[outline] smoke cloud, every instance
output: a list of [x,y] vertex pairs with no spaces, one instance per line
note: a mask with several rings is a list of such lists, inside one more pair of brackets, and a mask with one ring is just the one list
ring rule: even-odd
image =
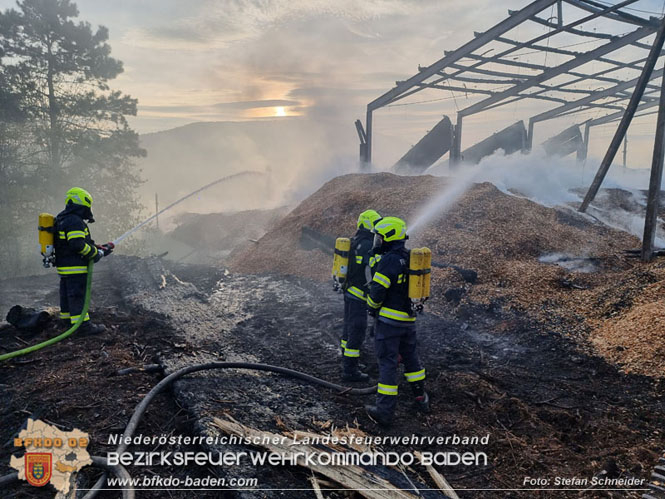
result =
[[[428,202],[409,224],[410,232],[414,233],[434,219],[440,219],[475,182],[490,182],[507,195],[524,197],[545,206],[572,209],[578,206],[592,181],[601,160],[589,158],[585,165],[578,164],[574,158],[549,157],[540,149],[528,155],[520,154],[506,155],[501,151],[483,159],[478,165],[461,165],[453,170],[449,168],[447,160],[431,167],[427,173],[448,177],[450,181],[440,193]],[[615,228],[626,231],[641,238],[643,234],[646,201],[644,190],[648,188],[650,171],[646,168],[635,169],[612,166],[596,199],[587,211],[587,215]],[[609,201],[608,189],[621,189],[628,192],[627,209]],[[665,239],[661,228],[657,233],[656,244],[665,247]]]

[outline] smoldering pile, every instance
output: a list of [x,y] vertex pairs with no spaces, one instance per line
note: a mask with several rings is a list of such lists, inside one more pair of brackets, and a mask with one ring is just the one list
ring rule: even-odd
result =
[[[469,305],[491,307],[526,315],[565,336],[575,337],[585,349],[590,331],[609,326],[601,320],[617,320],[605,316],[619,282],[626,282],[627,293],[636,293],[644,267],[635,260],[626,257],[623,250],[639,247],[639,240],[626,232],[609,227],[568,207],[549,208],[520,197],[503,193],[489,183],[473,184],[447,212],[425,224],[409,242],[411,247],[427,245],[433,250],[433,260],[442,264],[433,269],[432,295],[429,310],[435,313],[450,313],[452,307]],[[356,215],[369,207],[411,221],[425,203],[447,186],[448,179],[429,176],[402,177],[387,173],[346,175],[331,180],[302,203],[259,240],[252,252],[235,252],[230,259],[232,270],[245,273],[273,273],[299,276],[325,281],[330,275],[331,257],[324,244],[306,247],[302,244],[303,232],[319,234],[325,242],[354,233]],[[472,285],[463,281],[449,264],[478,271],[478,281]],[[592,262],[593,266],[563,265],[548,261],[547,255],[564,254],[571,261]],[[636,364],[631,369],[665,376],[665,367],[654,373],[652,365],[641,367]],[[458,299],[449,304],[444,293],[452,288],[459,289]],[[640,356],[634,352],[630,355],[637,360]],[[607,358],[620,362],[615,355]]]

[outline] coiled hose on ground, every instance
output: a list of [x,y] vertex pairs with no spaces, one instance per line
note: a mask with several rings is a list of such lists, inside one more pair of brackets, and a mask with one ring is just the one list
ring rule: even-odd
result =
[[94,263],[91,259],[88,264],[87,271],[86,291],[83,309],[77,322],[66,331],[59,335],[36,345],[31,346],[15,351],[0,355],[0,362],[8,360],[15,357],[31,353],[56,343],[72,335],[80,326],[83,323],[88,312],[90,301],[92,282],[93,267]]
[[[174,372],[163,379],[156,385],[149,392],[136,407],[126,427],[120,442],[116,450],[117,453],[125,452],[128,446],[125,442],[130,440],[137,428],[140,421],[148,406],[154,397],[179,378],[185,375],[205,370],[234,368],[273,372],[295,378],[312,384],[317,385],[337,391],[341,395],[368,395],[376,392],[376,386],[364,388],[350,388],[315,377],[302,372],[282,367],[267,364],[243,362],[212,362],[185,367]],[[105,472],[82,499],[93,499],[103,487],[108,476]],[[16,472],[12,474],[0,477],[0,485],[11,483],[18,479]],[[123,490],[123,498],[133,498],[135,491],[130,485],[129,489]],[[117,476],[121,473],[129,475],[126,470],[116,468],[111,471]]]

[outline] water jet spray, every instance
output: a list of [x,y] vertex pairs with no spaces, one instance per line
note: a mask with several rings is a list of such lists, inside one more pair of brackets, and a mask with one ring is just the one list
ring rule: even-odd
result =
[[240,177],[248,175],[263,175],[266,173],[257,171],[245,171],[218,179],[205,185],[182,197],[170,204],[123,234],[111,242],[114,246],[165,212],[189,198],[217,184]]
[[[83,308],[78,321],[74,324],[65,332],[57,336],[38,344],[18,350],[0,355],[0,362],[19,356],[34,352],[58,342],[72,335],[80,326],[84,321],[88,311],[90,299],[93,269],[93,262],[91,259],[87,266],[87,276],[86,289]],[[153,220],[161,214],[165,212],[187,199],[217,184],[236,178],[247,175],[263,175],[263,172],[253,171],[246,171],[218,179],[203,186],[173,202],[161,210],[126,232],[108,244],[112,249],[123,240]],[[42,237],[40,227],[40,241]]]

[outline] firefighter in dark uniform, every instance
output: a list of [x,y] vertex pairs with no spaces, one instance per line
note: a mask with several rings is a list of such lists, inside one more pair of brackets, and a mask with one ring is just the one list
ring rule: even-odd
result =
[[[67,192],[65,201],[66,205],[65,209],[57,215],[55,222],[54,244],[56,268],[60,277],[60,318],[70,326],[77,322],[80,316],[84,305],[87,283],[88,264],[90,260],[96,263],[104,256],[112,251],[111,244],[97,247],[91,237],[86,221],[90,223],[95,222],[91,211],[92,197],[85,189],[74,187]],[[87,314],[77,333],[83,335],[97,334],[106,330],[104,326],[91,323]]]
[[368,289],[368,279],[366,271],[372,252],[374,234],[372,232],[374,225],[381,217],[375,210],[366,210],[360,214],[357,223],[357,231],[351,240],[351,245],[349,255],[349,267],[347,277],[343,287],[344,293],[344,326],[341,344],[343,358],[342,379],[346,381],[367,381],[370,377],[359,370],[360,349],[364,340],[367,327],[367,317],[366,296]]
[[429,412],[429,397],[425,390],[425,370],[420,362],[417,352],[416,319],[408,294],[408,281],[409,251],[404,247],[407,238],[405,222],[397,217],[385,217],[374,226],[374,249],[381,255],[377,262],[367,297],[367,304],[370,315],[375,316],[375,349],[378,361],[379,371],[376,405],[366,407],[369,416],[381,425],[387,426],[391,424],[397,404],[398,386],[398,366],[400,359],[404,367],[404,376],[409,384],[415,397],[414,407],[423,412]]

